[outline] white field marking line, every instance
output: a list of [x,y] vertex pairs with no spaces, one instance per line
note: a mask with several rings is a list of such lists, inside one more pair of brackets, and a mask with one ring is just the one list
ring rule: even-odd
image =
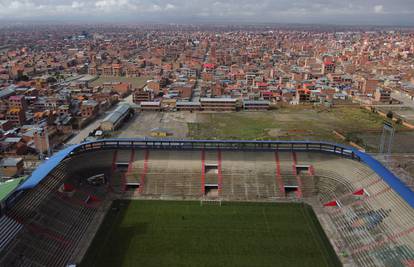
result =
[[270,232],[270,229],[267,217],[263,207],[262,208],[262,213],[265,219],[266,229],[267,227],[267,232]]
[[255,177],[256,185],[256,190],[257,194],[259,197],[260,199],[261,196],[259,188],[259,185],[257,175],[253,176]]
[[161,193],[165,195],[167,190],[166,191],[167,183],[164,179],[163,188],[163,193]]
[[234,194],[234,177],[235,176],[231,175],[231,190],[233,196]]
[[[313,241],[318,248],[319,246],[319,248],[323,255],[324,254],[323,260],[324,258],[324,263],[325,263],[327,267],[329,267],[329,262],[328,264],[327,259],[326,257],[330,257],[329,256],[326,252],[320,241],[320,239],[318,240],[316,239],[321,238],[316,234],[315,236],[315,234],[312,227],[309,225],[310,219],[308,215],[304,213],[306,212],[303,208],[302,210],[302,214],[305,218],[307,222],[306,224],[313,237]],[[319,219],[317,219],[318,221],[319,224]]]

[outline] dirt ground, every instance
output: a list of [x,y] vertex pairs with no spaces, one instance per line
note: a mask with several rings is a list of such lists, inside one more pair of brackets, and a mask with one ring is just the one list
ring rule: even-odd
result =
[[197,122],[189,125],[190,136],[195,139],[234,139],[257,140],[321,140],[337,142],[342,142],[333,133],[333,129],[345,135],[348,133],[354,134],[363,132],[380,131],[382,127],[383,118],[375,114],[365,110],[357,108],[338,108],[327,111],[310,108],[283,108],[275,111],[247,112],[219,113],[197,113]]
[[[151,137],[151,130],[155,128],[164,128],[173,134],[166,138],[183,139],[212,139],[216,138],[227,139],[253,139],[263,137],[271,139],[305,140],[307,139],[324,140],[336,142],[342,142],[332,134],[332,129],[339,129],[353,131],[358,128],[357,136],[363,139],[369,152],[377,153],[381,134],[381,120],[359,111],[353,116],[329,113],[320,113],[310,110],[300,110],[298,111],[266,112],[212,113],[171,112],[167,113],[157,112],[145,112],[137,113],[134,118],[123,125],[112,137],[127,138],[140,138]],[[414,189],[414,180],[410,177],[414,177],[414,131],[396,131],[392,151],[393,155],[391,159],[379,159],[401,177],[407,177],[407,184],[412,184]],[[345,122],[340,120],[345,118]]]
[[[398,131],[395,133],[394,140],[392,146],[392,153],[414,153],[414,132],[412,131],[408,132],[404,131]],[[361,133],[357,135],[362,138],[367,147],[369,152],[379,152],[379,148],[381,136],[381,131],[375,133]]]
[[380,109],[386,112],[390,110],[395,114],[402,117],[403,118],[410,123],[414,123],[414,109],[409,107],[394,107],[390,106],[392,107],[382,108]]
[[118,131],[114,133],[114,137],[125,138],[138,138],[151,137],[151,130],[155,128],[164,128],[172,133],[167,138],[186,138],[188,133],[188,123],[195,122],[196,118],[195,113],[183,112],[172,112],[168,113],[160,112],[141,112],[136,114],[134,118],[122,126]]
[[[362,109],[344,109],[340,108],[322,112],[318,110],[302,108],[298,109],[290,108],[274,111],[221,113],[207,112],[137,112],[134,118],[122,126],[112,137],[129,138],[138,138],[151,137],[151,129],[162,128],[171,133],[167,138],[208,139],[232,139],[255,140],[322,140],[342,143],[346,142],[333,135],[333,129],[345,135],[351,135],[362,140],[366,150],[374,153],[378,151],[379,144],[384,118]],[[414,131],[410,131],[396,127],[397,131],[394,139],[393,152],[398,153],[409,153],[414,151]]]

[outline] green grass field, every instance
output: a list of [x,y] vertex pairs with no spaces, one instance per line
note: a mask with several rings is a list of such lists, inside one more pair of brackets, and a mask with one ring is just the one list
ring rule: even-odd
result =
[[[197,121],[193,123],[188,123],[189,133],[189,137],[193,139],[231,139],[236,140],[240,139],[245,140],[314,140],[318,141],[322,140],[340,143],[348,143],[338,138],[333,132],[333,129],[351,138],[360,136],[359,133],[376,132],[380,135],[384,119],[380,116],[365,109],[345,107],[334,108],[329,110],[322,111],[318,109],[299,107],[285,107],[280,109],[271,111],[251,112],[213,113],[201,113],[197,114]],[[365,140],[362,139],[360,145],[365,145]],[[371,147],[365,146],[369,151]]]
[[303,204],[249,203],[223,203],[222,206],[210,205],[200,206],[200,202],[166,201],[135,201],[119,200],[114,202],[113,207],[108,213],[89,250],[81,266],[234,266],[319,266],[340,266],[339,262],[311,208]]

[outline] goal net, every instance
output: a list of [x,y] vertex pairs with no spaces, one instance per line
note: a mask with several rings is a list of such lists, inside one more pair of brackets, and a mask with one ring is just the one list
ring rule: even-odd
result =
[[222,204],[222,200],[216,199],[204,199],[200,200],[200,206],[209,205],[221,206]]

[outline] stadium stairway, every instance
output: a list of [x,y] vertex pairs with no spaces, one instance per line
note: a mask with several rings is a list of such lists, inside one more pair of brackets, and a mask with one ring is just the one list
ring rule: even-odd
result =
[[227,151],[222,153],[223,161],[222,165],[223,187],[221,196],[225,199],[251,200],[255,200],[277,198],[283,197],[282,192],[278,186],[278,181],[276,180],[277,170],[275,163],[274,153],[270,152],[257,153],[249,152],[231,152]]
[[302,182],[302,193],[304,198],[314,197],[317,193],[317,190],[315,184],[315,177],[312,175],[300,175],[300,178]]
[[145,183],[142,188],[142,196],[170,196],[199,197],[201,185],[202,169],[201,153],[192,151],[183,151],[179,153],[174,153],[174,151],[163,151],[151,150],[149,154],[147,170],[144,172],[144,165],[143,154],[137,153],[136,161],[134,163],[130,175],[136,177],[136,176],[145,174]]
[[284,184],[283,180],[281,176],[281,171],[280,160],[278,151],[275,151],[274,154],[275,164],[276,172],[275,176],[278,188],[281,196],[285,196],[285,191]]

